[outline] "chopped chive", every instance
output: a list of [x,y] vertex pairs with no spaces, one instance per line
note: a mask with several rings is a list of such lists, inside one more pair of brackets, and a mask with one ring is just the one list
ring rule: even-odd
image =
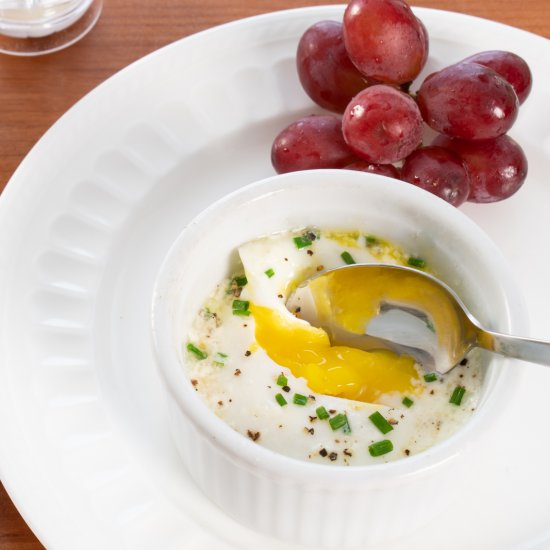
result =
[[194,355],[195,355],[197,359],[202,360],[207,358],[207,353],[201,350],[193,344],[192,343],[188,343],[186,349]]
[[393,443],[389,440],[382,440],[369,445],[368,449],[371,456],[376,457],[381,456],[390,452],[393,450]]
[[249,301],[236,299],[237,300],[233,300],[232,305],[232,309],[235,310],[241,311],[245,311],[249,309],[250,302]]
[[243,276],[235,276],[232,280],[232,282],[236,284],[238,287],[242,287],[246,286],[248,281],[247,280],[246,276],[242,275]]
[[273,269],[271,267],[264,272],[267,277],[269,278],[273,277],[275,273]]
[[378,239],[372,235],[366,235],[365,237],[366,245],[368,246],[372,246],[378,243]]
[[343,253],[342,251],[341,257],[347,265],[351,265],[357,263],[348,251],[344,251]]
[[235,315],[244,316],[250,316],[251,312],[248,310],[233,310],[233,314]]
[[431,372],[424,375],[424,380],[429,383],[436,381],[438,378],[438,376],[436,372]]
[[249,301],[241,300],[235,299],[237,300],[233,300],[232,305],[232,310],[234,315],[236,315],[249,316],[250,314],[249,308],[250,302]]
[[429,320],[426,321],[426,326],[428,329],[429,330],[434,333],[436,332],[434,324]]
[[301,394],[295,393],[293,399],[293,403],[297,405],[303,406],[307,404],[308,398],[308,397]]
[[449,402],[458,406],[461,404],[464,395],[466,391],[464,387],[462,386],[457,386],[454,390],[450,399]]
[[343,429],[344,433],[350,433],[351,431],[348,420],[347,416],[341,413],[329,419],[329,423],[333,431],[335,431],[341,428]]
[[278,377],[276,383],[280,386],[286,386],[288,382],[288,381],[287,377],[283,374],[281,373]]
[[378,429],[383,435],[393,430],[393,427],[379,411],[377,411],[372,414],[368,417],[371,421]]
[[414,401],[410,398],[407,396],[405,396],[402,401],[402,403],[405,407],[410,408],[414,403]]
[[275,395],[275,398],[277,402],[281,407],[286,405],[287,403],[286,399],[285,398],[282,394],[279,393]]
[[306,247],[311,246],[312,242],[312,239],[307,235],[302,235],[304,236],[294,237],[293,240],[297,248],[300,249]]
[[228,356],[227,354],[221,352],[217,352],[214,357],[214,364],[218,366],[225,366]]
[[214,363],[218,366],[225,366],[228,356],[227,354],[221,352],[217,352],[214,357]]
[[324,406],[321,406],[316,409],[316,412],[317,416],[320,420],[324,420],[328,418],[329,418],[329,414]]
[[407,263],[408,265],[419,268],[424,268],[426,265],[426,261],[421,258],[412,256],[408,258]]

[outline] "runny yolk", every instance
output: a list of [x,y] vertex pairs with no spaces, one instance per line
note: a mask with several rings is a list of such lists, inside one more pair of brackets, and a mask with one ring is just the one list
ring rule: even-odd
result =
[[331,346],[327,333],[323,330],[303,323],[291,317],[285,317],[281,313],[271,309],[251,304],[250,308],[255,320],[255,335],[257,342],[272,360],[282,366],[289,368],[295,377],[304,377],[309,387],[316,392],[364,402],[380,403],[384,395],[394,392],[405,393],[418,393],[420,386],[416,384],[420,377],[412,357],[399,356],[390,351],[382,350],[369,352],[347,346]]
[[[402,270],[378,270],[374,267],[367,272],[356,269],[337,270],[310,282],[310,288],[315,301],[317,315],[320,322],[331,318],[333,323],[353,333],[363,334],[370,319],[379,313],[383,302],[391,303],[422,310],[431,319],[438,343],[442,349],[451,350],[457,349],[463,337],[454,302],[443,289],[426,280]],[[446,330],[435,330],[443,326]]]

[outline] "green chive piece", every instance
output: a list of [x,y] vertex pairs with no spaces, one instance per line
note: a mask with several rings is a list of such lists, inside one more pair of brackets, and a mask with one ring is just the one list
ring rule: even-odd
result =
[[436,372],[431,372],[424,375],[424,380],[429,383],[436,381],[438,378],[438,376]]
[[365,237],[366,245],[369,246],[373,246],[377,244],[378,244],[378,239],[372,235],[366,235]]
[[311,246],[312,242],[312,239],[307,235],[303,235],[298,237],[294,237],[293,240],[297,248],[300,249],[306,247]]
[[280,386],[285,386],[288,384],[288,380],[286,376],[285,375],[281,373],[278,377],[276,383]]
[[249,308],[250,302],[249,301],[241,300],[235,299],[237,300],[233,300],[232,305],[232,310],[234,315],[236,315],[249,316],[250,314]]
[[428,329],[429,330],[434,333],[436,332],[434,324],[429,320],[426,321],[426,326]]
[[218,366],[225,366],[228,356],[227,354],[221,352],[217,352],[214,357],[214,364]]
[[407,396],[405,396],[402,401],[402,403],[405,407],[410,408],[414,403],[414,401],[410,398]]
[[329,419],[329,423],[333,431],[335,431],[341,428],[343,429],[344,433],[350,433],[351,431],[348,420],[347,416],[341,413]]
[[323,406],[321,406],[316,409],[316,412],[317,416],[320,420],[324,420],[329,418],[329,414],[325,407]]
[[188,343],[186,347],[187,350],[194,355],[197,359],[202,360],[207,358],[207,353],[202,350],[201,350],[193,344],[192,343]]
[[371,456],[376,457],[381,456],[390,452],[393,450],[393,443],[389,440],[382,440],[369,445],[368,449]]
[[245,300],[234,299],[232,303],[232,309],[235,310],[241,311],[245,311],[249,309],[250,302]]
[[377,411],[372,414],[368,417],[371,421],[378,429],[383,435],[393,430],[393,427],[379,411]]
[[242,287],[246,286],[248,281],[247,280],[246,276],[242,275],[243,276],[235,276],[232,280],[238,287]]
[[464,387],[462,386],[457,386],[454,390],[449,401],[449,402],[458,406],[461,404],[464,395],[466,391]]
[[303,406],[307,404],[308,398],[308,397],[301,394],[300,394],[295,393],[293,399],[293,403],[297,405]]
[[424,268],[426,265],[426,261],[421,258],[412,256],[408,258],[407,263],[408,265],[419,268]]
[[273,277],[275,273],[273,269],[271,267],[264,272],[267,277],[269,278]]
[[356,262],[349,252],[348,251],[344,251],[341,255],[341,257],[346,264],[349,265],[355,264]]
[[281,407],[286,405],[287,403],[287,402],[284,396],[280,393],[279,393],[275,395],[275,398],[277,402]]
[[251,312],[248,310],[233,310],[233,315],[246,316],[250,316]]

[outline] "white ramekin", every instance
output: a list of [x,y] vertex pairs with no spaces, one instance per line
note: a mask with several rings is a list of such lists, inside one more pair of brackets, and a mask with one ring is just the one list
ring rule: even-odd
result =
[[324,170],[291,173],[273,177],[242,188],[210,206],[188,225],[175,242],[159,272],[153,299],[153,339],[159,370],[166,389],[170,426],[183,461],[198,486],[225,512],[248,527],[285,540],[321,547],[345,547],[386,542],[411,532],[424,525],[461,494],[461,481],[476,460],[472,451],[490,429],[491,422],[506,404],[518,373],[502,364],[507,360],[494,356],[489,361],[481,402],[469,422],[452,437],[418,455],[384,464],[355,467],[313,464],[280,455],[237,433],[207,408],[186,377],[184,343],[193,318],[218,281],[229,275],[236,260],[236,247],[249,240],[278,231],[307,226],[340,229],[356,229],[385,238],[403,246],[409,252],[426,259],[487,327],[506,332],[526,332],[525,309],[499,250],[481,230],[461,212],[432,195],[397,180],[354,171]]

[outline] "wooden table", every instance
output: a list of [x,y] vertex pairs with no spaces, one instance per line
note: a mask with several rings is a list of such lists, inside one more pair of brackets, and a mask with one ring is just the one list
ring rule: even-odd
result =
[[[162,46],[180,38],[215,25],[257,14],[308,5],[333,4],[335,0],[264,0],[260,1],[238,0],[106,0],[103,12],[97,25],[87,37],[72,47],[48,56],[33,58],[0,57],[0,191],[6,185],[14,170],[41,135],[68,109],[86,93],[116,72],[135,60]],[[550,38],[550,0],[424,0],[415,0],[414,5],[467,13],[518,27]],[[0,550],[34,550],[42,547],[16,510],[4,489],[0,484]]]

